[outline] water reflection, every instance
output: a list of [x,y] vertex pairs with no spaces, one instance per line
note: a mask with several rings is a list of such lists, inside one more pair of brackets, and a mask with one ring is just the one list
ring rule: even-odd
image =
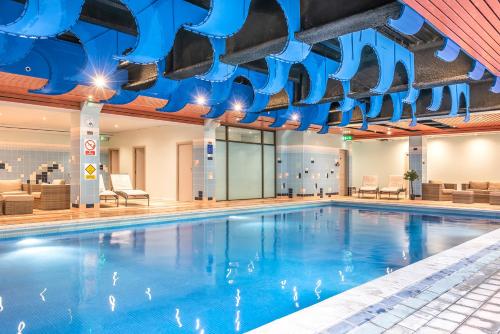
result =
[[7,332],[51,333],[55,332],[78,333],[175,333],[185,331],[184,325],[197,333],[228,333],[248,330],[309,305],[480,235],[497,227],[498,222],[473,218],[413,214],[405,212],[387,212],[326,207],[267,215],[242,215],[223,219],[135,229],[129,229],[0,242],[0,270],[2,283],[0,287],[0,327]]

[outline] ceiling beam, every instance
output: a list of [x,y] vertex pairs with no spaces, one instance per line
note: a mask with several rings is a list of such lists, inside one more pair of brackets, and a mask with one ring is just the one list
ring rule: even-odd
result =
[[[343,1],[338,1],[333,4],[329,1],[319,0],[301,0],[301,7],[302,12],[301,20],[308,28],[296,33],[296,38],[303,40],[312,44],[333,39],[343,34],[384,25],[388,17],[395,17],[399,15],[401,6],[398,2],[391,0],[369,0],[351,1],[347,4]],[[280,52],[285,46],[287,41],[287,31],[286,18],[276,2],[267,0],[254,0],[251,5],[248,17],[242,29],[236,34],[228,39],[226,45],[226,53],[220,60],[234,65],[247,63],[261,59],[271,54]],[[180,48],[174,51],[174,57],[183,59],[189,57],[189,53],[195,53],[205,55],[205,59],[194,62],[184,62],[183,66],[174,65],[167,70],[167,76],[174,78],[180,78],[202,74],[211,64],[211,52],[207,52],[206,46],[192,42],[183,42],[184,46],[190,45],[188,49]],[[329,10],[318,10],[326,6]],[[335,10],[332,9],[335,4]]]

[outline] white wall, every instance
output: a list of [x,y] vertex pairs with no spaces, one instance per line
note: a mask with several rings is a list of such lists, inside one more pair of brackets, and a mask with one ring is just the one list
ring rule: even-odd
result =
[[489,134],[435,137],[428,138],[427,148],[427,152],[428,169],[427,174],[429,180],[438,179],[448,182],[460,184],[473,180],[482,181],[496,181],[500,182],[500,133],[493,133]]
[[[476,134],[439,136],[427,138],[427,180],[438,179],[446,182],[460,184],[473,180],[482,181],[500,181],[500,133],[492,133],[488,134]],[[351,143],[352,175],[352,187],[361,185],[363,175],[378,175],[380,186],[386,185],[390,174],[403,174],[407,168],[408,138],[385,141],[371,140],[355,141]]]
[[52,148],[58,147],[62,147],[69,151],[70,140],[70,136],[69,132],[46,131],[40,130],[28,130],[14,129],[0,128],[0,144],[7,145],[42,147],[41,148],[49,146]]
[[382,187],[388,185],[389,179],[389,175],[403,175],[407,167],[408,155],[408,138],[403,139],[397,139],[386,141],[373,140],[353,141],[351,144],[351,186],[359,187],[362,183],[362,177],[365,175],[378,175],[379,179],[379,185]]
[[113,135],[107,145],[108,148],[119,149],[120,159],[120,172],[133,176],[133,147],[145,147],[146,163],[146,190],[150,193],[152,197],[172,200],[176,200],[177,192],[177,143],[186,142],[190,142],[194,139],[199,139],[203,138],[203,127],[198,125],[182,124],[178,123],[159,127],[155,127],[137,130],[121,132]]

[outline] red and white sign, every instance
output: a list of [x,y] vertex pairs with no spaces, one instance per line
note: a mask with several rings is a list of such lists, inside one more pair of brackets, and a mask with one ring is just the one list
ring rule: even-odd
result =
[[96,141],[92,139],[87,139],[84,141],[85,155],[88,156],[95,156],[96,154]]

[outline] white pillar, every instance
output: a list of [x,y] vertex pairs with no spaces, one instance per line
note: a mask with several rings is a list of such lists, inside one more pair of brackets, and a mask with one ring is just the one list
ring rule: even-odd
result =
[[99,207],[99,184],[100,162],[100,142],[99,125],[100,111],[104,105],[87,101],[82,103],[80,112],[73,113],[71,117],[71,175],[71,198],[72,208],[83,209],[93,209]]
[[413,182],[413,189],[414,193],[417,197],[421,197],[422,193],[422,183],[427,182],[427,138],[420,136],[410,136],[409,139],[409,169],[416,171],[419,177],[419,179]]

